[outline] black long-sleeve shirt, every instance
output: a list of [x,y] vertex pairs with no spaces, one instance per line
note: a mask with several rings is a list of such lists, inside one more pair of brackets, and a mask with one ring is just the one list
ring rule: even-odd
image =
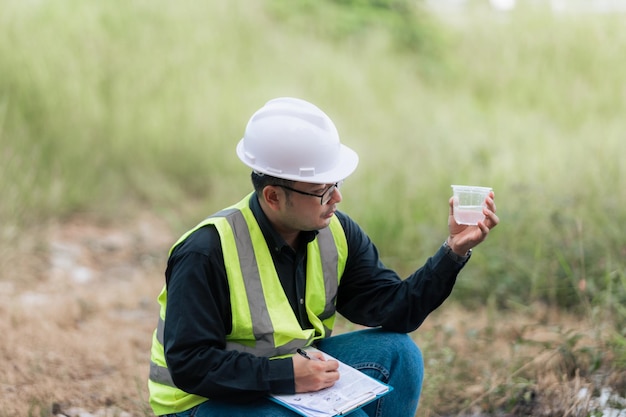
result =
[[[226,335],[231,332],[232,320],[229,287],[218,233],[213,226],[206,226],[193,233],[171,253],[166,270],[167,304],[164,332],[164,347],[167,364],[175,384],[184,391],[206,397],[238,402],[246,402],[270,393],[293,393],[295,388],[292,358],[271,360],[246,353],[226,350]],[[376,247],[360,227],[344,213],[336,212],[347,238],[348,254],[346,266],[339,285],[336,306],[339,313],[352,322],[371,327],[382,327],[388,330],[405,333],[415,330],[449,295],[463,264],[456,262],[441,249],[420,268],[404,280],[381,263]],[[306,251],[305,244],[297,251],[291,248],[273,228],[264,214],[255,195],[250,200],[250,207],[260,226],[269,248],[285,293],[303,328],[310,328],[304,305]],[[302,232],[306,242],[314,239],[317,232]]]

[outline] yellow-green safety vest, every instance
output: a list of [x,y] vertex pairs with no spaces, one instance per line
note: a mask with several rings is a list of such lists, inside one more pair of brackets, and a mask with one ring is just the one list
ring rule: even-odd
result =
[[[261,230],[249,206],[252,192],[240,202],[207,218],[182,236],[170,249],[170,253],[196,230],[210,224],[214,225],[220,237],[226,273],[230,288],[230,301],[232,312],[232,330],[226,339],[226,349],[252,353],[258,356],[273,358],[293,354],[297,348],[309,345],[315,340],[330,336],[335,322],[335,304],[338,286],[345,267],[347,256],[347,243],[344,231],[336,216],[332,217],[329,227],[320,230],[315,239],[307,245],[305,304],[308,317],[314,329],[302,329],[283,290],[268,247]],[[156,415],[180,412],[204,402],[207,398],[187,393],[177,388],[174,384],[166,364],[163,345],[163,334],[168,290],[164,286],[159,296],[160,312],[158,325],[153,334],[149,380],[150,404]]]

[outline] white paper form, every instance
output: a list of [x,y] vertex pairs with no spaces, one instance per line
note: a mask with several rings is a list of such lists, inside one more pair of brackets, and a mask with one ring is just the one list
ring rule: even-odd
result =
[[[273,395],[273,398],[303,415],[313,417],[327,417],[345,414],[389,391],[390,387],[343,363],[339,361],[340,379],[331,387],[316,392],[302,393],[290,395]],[[321,351],[327,360],[337,360]],[[319,351],[310,347],[306,352]]]

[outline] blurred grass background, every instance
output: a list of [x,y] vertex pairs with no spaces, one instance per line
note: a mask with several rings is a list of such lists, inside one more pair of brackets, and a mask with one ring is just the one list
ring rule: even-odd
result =
[[0,261],[24,232],[45,221],[87,211],[113,220],[138,207],[148,207],[166,217],[181,233],[201,218],[237,200],[250,189],[248,171],[233,153],[249,116],[269,98],[294,95],[316,103],[334,119],[344,142],[362,157],[358,171],[344,184],[342,207],[366,229],[381,250],[385,262],[406,276],[437,248],[447,235],[447,203],[453,183],[491,186],[495,190],[501,224],[477,250],[451,298],[465,306],[529,311],[537,302],[613,324],[611,348],[623,367],[626,362],[626,171],[621,161],[626,153],[626,54],[626,27],[620,14],[553,14],[533,1],[506,14],[493,12],[478,2],[461,15],[437,17],[409,0],[280,0],[211,2],[191,1],[0,1],[0,216]]

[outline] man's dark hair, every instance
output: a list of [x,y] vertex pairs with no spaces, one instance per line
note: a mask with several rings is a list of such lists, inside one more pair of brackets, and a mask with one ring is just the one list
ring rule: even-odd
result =
[[[253,171],[251,174],[251,178],[253,186],[255,191],[259,194],[261,193],[265,186],[272,185],[278,186],[283,185],[290,187],[292,187],[294,183],[293,181],[279,178]],[[289,193],[289,190],[285,189],[285,193]]]

